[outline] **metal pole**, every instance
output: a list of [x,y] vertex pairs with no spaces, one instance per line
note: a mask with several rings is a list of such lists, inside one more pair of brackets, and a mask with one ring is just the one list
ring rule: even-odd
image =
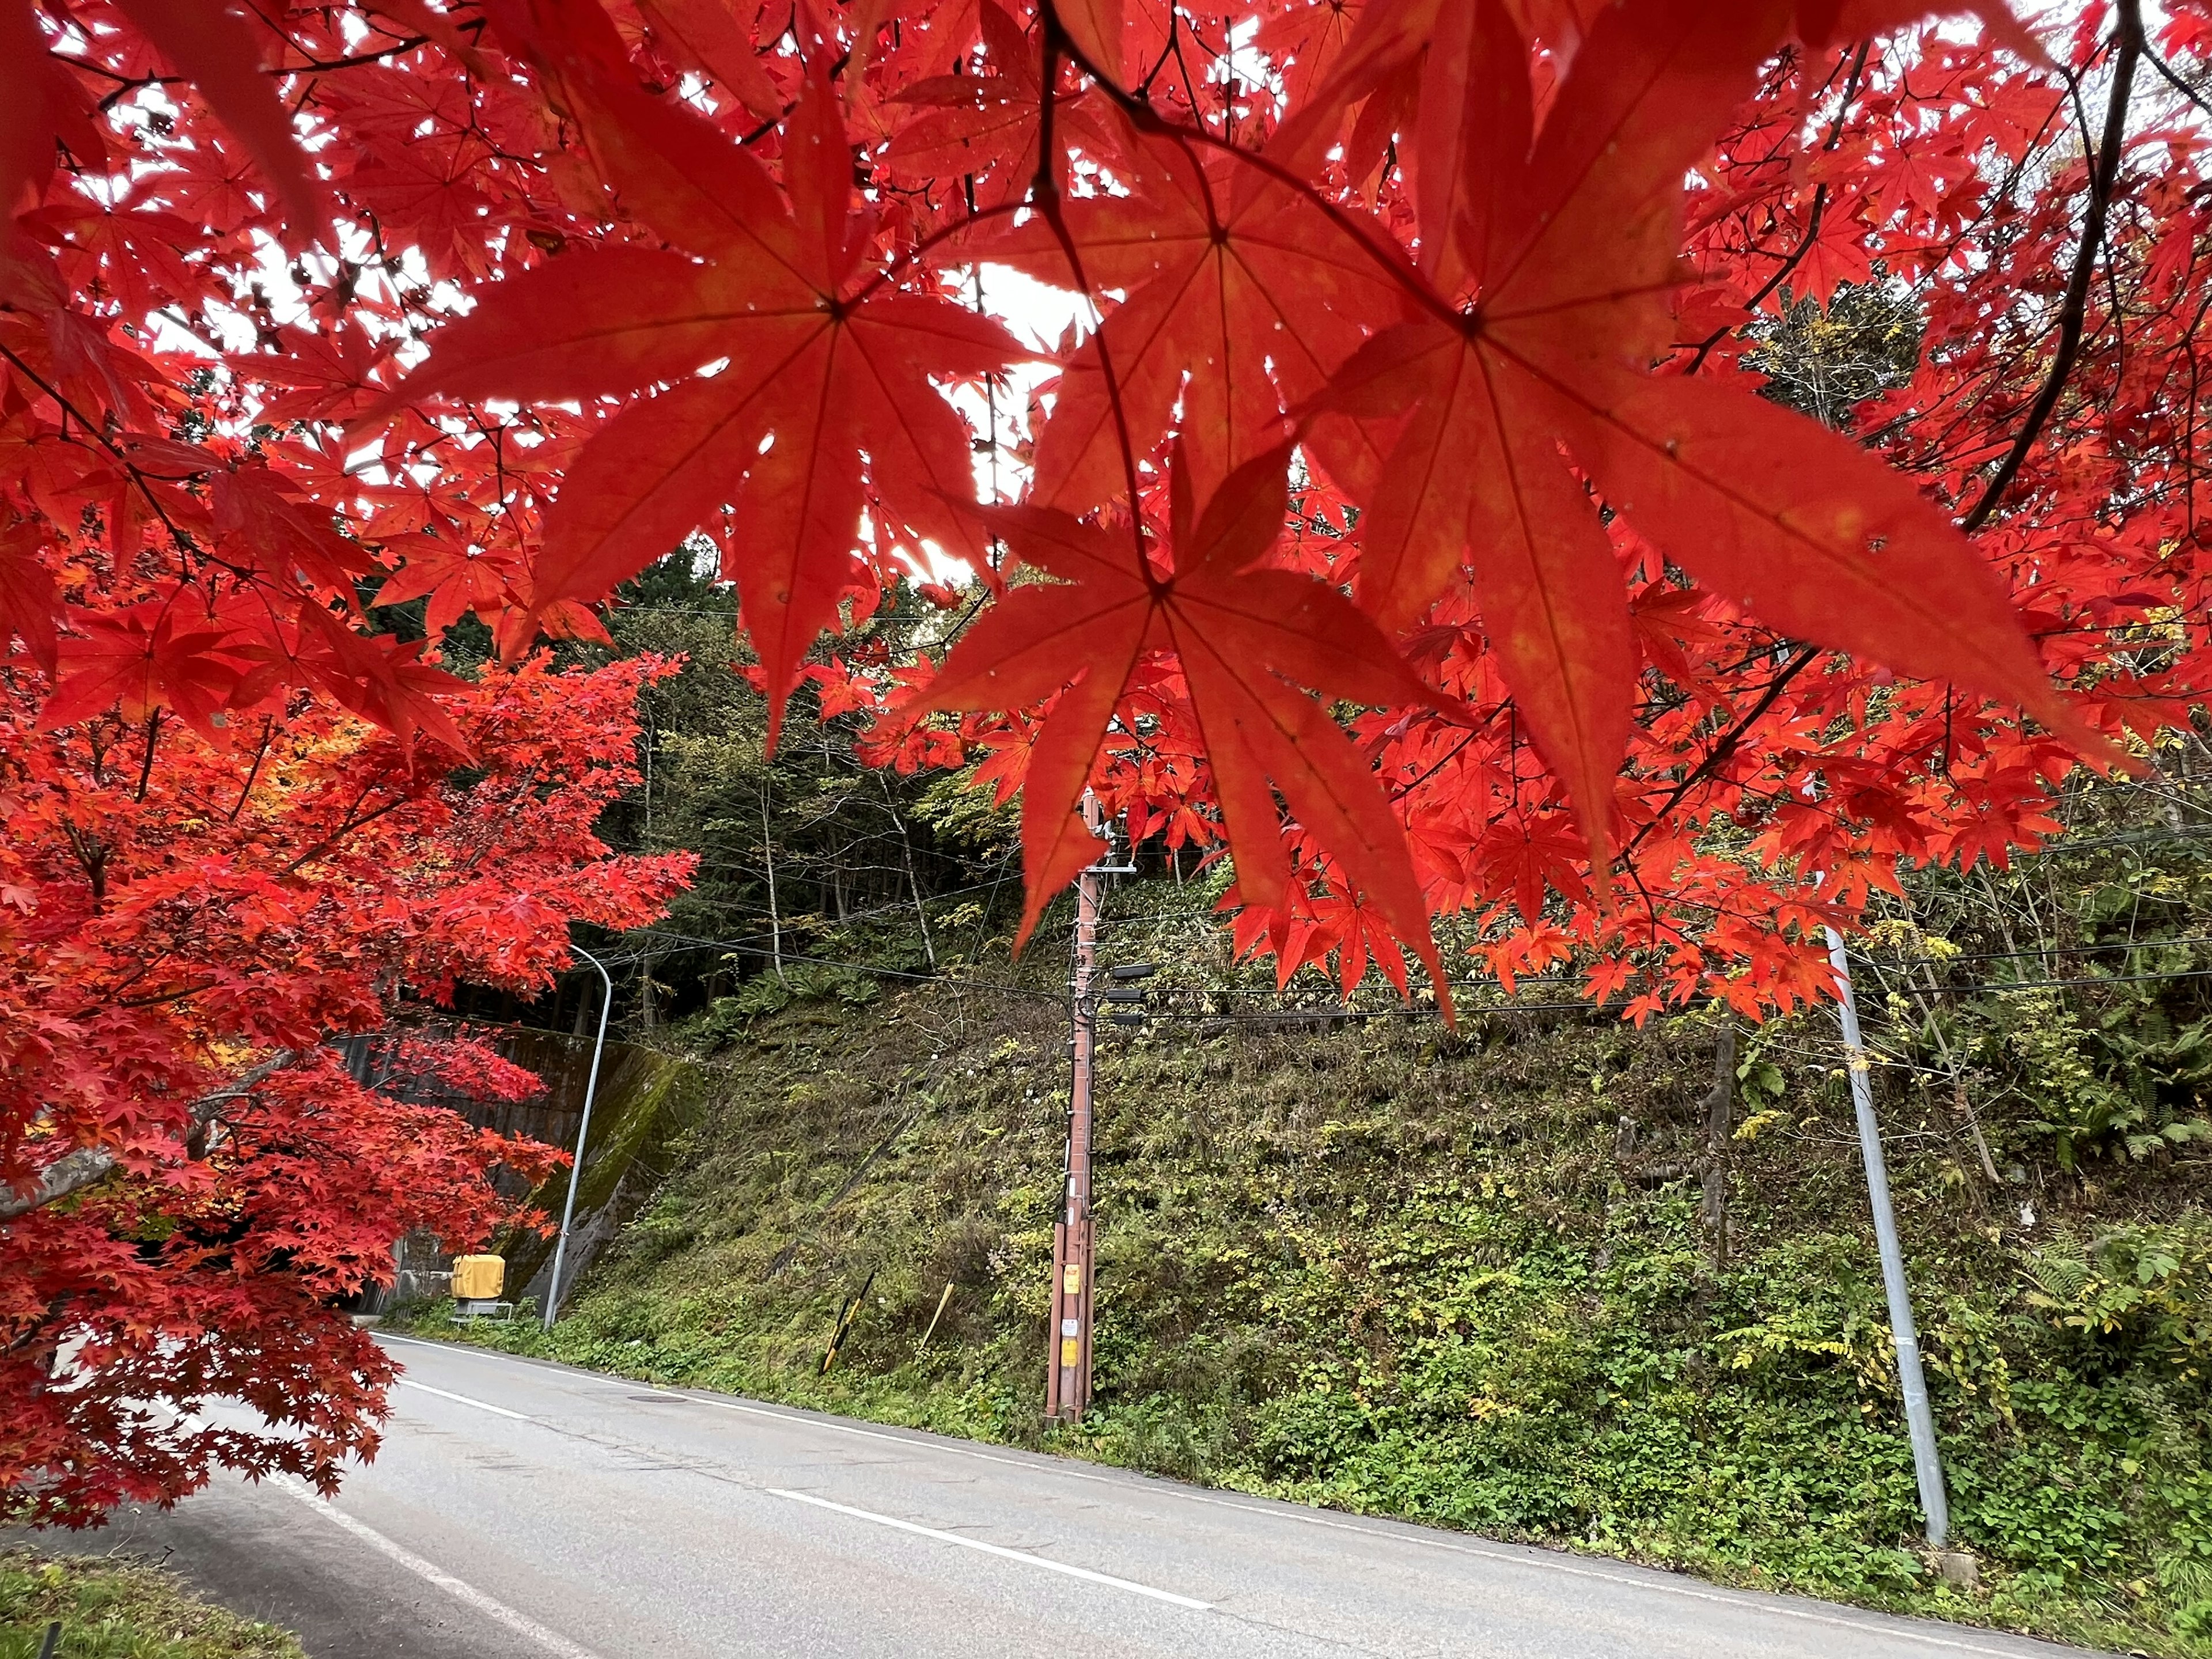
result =
[[1919,1493],[1929,1546],[1941,1550],[1948,1539],[1948,1516],[1946,1486],[1929,1402],[1905,1266],[1894,1223],[1884,1156],[1872,1099],[1868,1061],[1861,1033],[1844,943],[1838,932],[1826,928],[1830,960],[1839,991],[1839,1009],[1851,1091],[1874,1219]]
[[603,1000],[574,1160],[550,1279],[543,1321],[544,1328],[550,1330],[555,1322],[559,1304],[562,1273],[579,1186],[611,1001],[611,980],[604,963],[583,948],[572,946],[575,952],[597,969],[603,981]]

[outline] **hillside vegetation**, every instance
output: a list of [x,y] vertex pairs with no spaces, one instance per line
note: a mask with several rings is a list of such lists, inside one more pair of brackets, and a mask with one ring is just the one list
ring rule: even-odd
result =
[[[1979,1620],[2158,1654],[2212,1654],[2212,1224],[2201,1212],[2191,1133],[2140,1135],[2145,1123],[2189,1124],[2197,1027],[2176,1032],[2153,987],[2118,989],[2126,1018],[2087,1030],[2030,991],[1990,998],[1974,1032],[1978,1116],[1912,1066],[1875,1072],[1960,1540],[1981,1557],[1978,1585],[1948,1585],[1914,1546],[1917,1504],[1832,1013],[1764,1027],[1735,1042],[1729,1133],[1711,1133],[1720,1027],[1710,1012],[1634,1028],[1575,1010],[1470,1012],[1456,1035],[1416,1014],[1307,1031],[1247,1015],[1186,1014],[1107,1035],[1100,1088],[1097,1404],[1079,1427],[1042,1429],[1045,1299],[1067,1089],[1059,941],[1043,940],[1023,964],[921,985],[798,966],[659,1034],[694,1069],[694,1120],[549,1339],[527,1324],[474,1335],[586,1364],[1063,1451],[1241,1489],[1676,1565],[1724,1580]],[[1205,896],[1157,880],[1123,893],[1114,950],[1163,960],[1161,1007],[1194,1008],[1235,970],[1200,920]],[[2120,1040],[2166,1056],[2129,1124],[2068,1131],[2048,1103],[2072,1054],[2074,1100],[2126,1083]],[[861,1314],[826,1376],[823,1356],[842,1310],[863,1295]]]

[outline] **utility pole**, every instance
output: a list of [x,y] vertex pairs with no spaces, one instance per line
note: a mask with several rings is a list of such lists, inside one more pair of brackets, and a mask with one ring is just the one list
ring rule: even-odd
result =
[[[1077,884],[1077,912],[1070,981],[1073,1076],[1061,1220],[1055,1225],[1051,1304],[1052,1316],[1046,1413],[1048,1419],[1071,1422],[1080,1419],[1090,1400],[1093,1296],[1091,1194],[1096,1007],[1091,990],[1097,966],[1097,935],[1104,864],[1096,863],[1079,872]],[[1081,803],[1085,823],[1095,836],[1103,834],[1103,811],[1088,790]]]
[[1860,1029],[1844,941],[1835,928],[1826,929],[1831,965],[1838,988],[1840,1015],[1851,1092],[1870,1199],[1927,1540],[1931,1547],[1941,1552],[1948,1539],[1948,1514],[1945,1480],[1928,1399],[1914,1317],[1891,1201],[1884,1156],[1872,1099],[1868,1061]]
[[571,948],[598,970],[603,982],[603,1002],[587,1081],[574,1157],[550,1277],[543,1316],[544,1328],[550,1331],[556,1319],[562,1287],[562,1274],[586,1146],[592,1111],[603,1054],[612,993],[611,980],[605,963],[579,945]]

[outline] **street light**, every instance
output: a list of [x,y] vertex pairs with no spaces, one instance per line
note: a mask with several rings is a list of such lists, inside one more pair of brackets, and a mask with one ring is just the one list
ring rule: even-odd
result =
[[562,1272],[580,1176],[612,996],[611,979],[604,963],[579,945],[571,948],[598,970],[604,985],[603,1003],[587,1083],[575,1152],[549,1283],[543,1320],[544,1328],[549,1331],[555,1322],[559,1304]]

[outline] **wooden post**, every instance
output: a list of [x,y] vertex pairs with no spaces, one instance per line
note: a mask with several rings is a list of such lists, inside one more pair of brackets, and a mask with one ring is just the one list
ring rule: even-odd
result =
[[1702,1187],[1701,1219],[1710,1237],[1713,1265],[1717,1269],[1726,1267],[1728,1257],[1727,1177],[1729,1149],[1733,1133],[1733,1113],[1736,1081],[1736,1027],[1733,1015],[1725,1018],[1717,1043],[1713,1085],[1706,1101],[1707,1117]]
[[[1090,1399],[1093,1263],[1091,1220],[1096,1007],[1092,994],[1103,876],[1095,866],[1079,875],[1071,990],[1073,1077],[1062,1217],[1055,1226],[1046,1415],[1051,1419],[1072,1422],[1081,1418]],[[1103,812],[1087,791],[1082,802],[1085,818],[1095,834],[1103,830]]]

